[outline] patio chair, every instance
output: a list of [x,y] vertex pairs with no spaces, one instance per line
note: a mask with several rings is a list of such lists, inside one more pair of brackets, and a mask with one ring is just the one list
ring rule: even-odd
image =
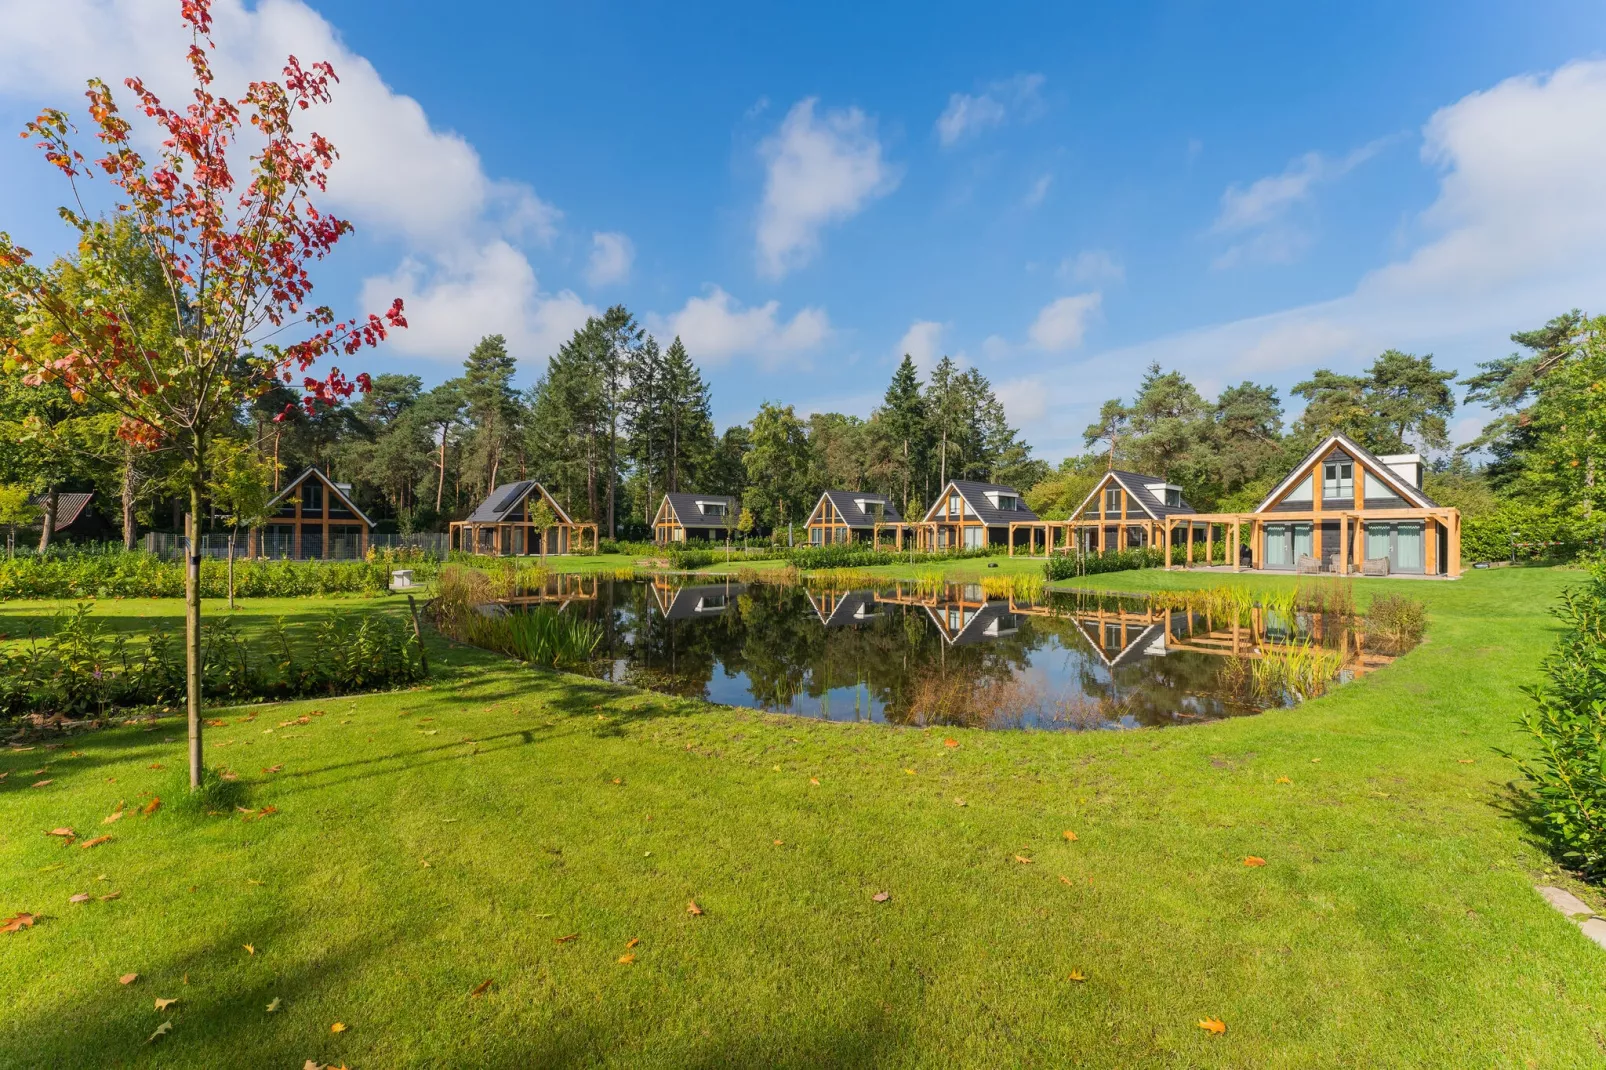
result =
[[1390,562],[1388,557],[1380,558],[1367,558],[1363,560],[1363,575],[1370,577],[1387,577],[1390,573]]
[[1296,564],[1296,574],[1321,574],[1324,570],[1323,563],[1320,558],[1310,555],[1303,554],[1298,557]]

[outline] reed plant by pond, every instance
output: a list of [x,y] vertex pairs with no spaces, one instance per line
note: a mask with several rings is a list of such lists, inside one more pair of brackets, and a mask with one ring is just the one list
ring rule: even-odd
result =
[[535,569],[524,569],[512,574],[491,572],[450,564],[441,570],[430,605],[430,616],[439,631],[452,639],[516,658],[538,667],[549,669],[576,669],[588,664],[603,635],[597,624],[544,605],[511,612],[500,602],[545,591],[546,576],[543,572],[539,585],[534,580]]

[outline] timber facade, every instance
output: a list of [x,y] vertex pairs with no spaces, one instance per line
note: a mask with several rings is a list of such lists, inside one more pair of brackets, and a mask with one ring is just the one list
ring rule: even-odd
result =
[[839,490],[826,490],[821,496],[806,522],[809,544],[817,546],[854,542],[874,542],[878,526],[902,525],[902,517],[889,497],[873,493]]
[[351,560],[365,558],[373,523],[352,501],[350,484],[334,482],[318,468],[309,468],[285,487],[267,505],[267,521],[249,533],[246,551],[249,557],[296,560]]
[[727,538],[736,526],[739,514],[738,504],[735,497],[672,492],[665,494],[653,522],[654,541],[661,545],[686,542],[689,538],[715,541]]
[[1423,459],[1415,454],[1376,456],[1347,436],[1335,432],[1309,453],[1251,513],[1199,513],[1182,498],[1180,489],[1154,477],[1116,470],[1108,471],[1067,520],[1021,524],[1032,532],[1028,545],[1035,552],[1037,532],[1042,532],[1045,552],[1101,553],[1141,548],[1163,549],[1165,568],[1214,562],[1218,538],[1224,547],[1223,564],[1232,568],[1315,574],[1386,576],[1457,577],[1461,571],[1461,517],[1457,509],[1437,505],[1422,491]]
[[[574,521],[542,485],[534,481],[520,481],[498,487],[464,520],[449,524],[449,544],[453,550],[496,556],[522,556],[572,553],[597,550],[597,524]],[[555,519],[551,525],[540,529],[531,516],[543,500]]]

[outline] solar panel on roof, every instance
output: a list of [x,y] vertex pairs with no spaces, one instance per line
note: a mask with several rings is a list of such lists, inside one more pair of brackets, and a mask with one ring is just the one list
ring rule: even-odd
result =
[[504,513],[533,483],[529,481],[513,484],[505,495],[491,508],[494,513]]

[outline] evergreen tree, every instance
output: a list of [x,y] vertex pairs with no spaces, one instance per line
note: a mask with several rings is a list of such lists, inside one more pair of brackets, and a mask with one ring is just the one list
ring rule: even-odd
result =
[[505,455],[510,447],[517,449],[521,413],[512,379],[517,366],[515,360],[508,352],[502,335],[489,335],[482,338],[465,360],[460,387],[471,432],[469,449],[474,472],[473,484],[482,496],[496,486]]
[[897,484],[896,492],[906,516],[913,502],[918,477],[929,461],[929,428],[925,404],[915,364],[909,355],[905,354],[888,386],[882,405],[874,417],[878,432],[877,437],[888,446],[889,464]]
[[678,336],[670,344],[665,356],[665,393],[667,400],[666,489],[673,492],[692,486],[710,460],[716,447],[709,389]]

